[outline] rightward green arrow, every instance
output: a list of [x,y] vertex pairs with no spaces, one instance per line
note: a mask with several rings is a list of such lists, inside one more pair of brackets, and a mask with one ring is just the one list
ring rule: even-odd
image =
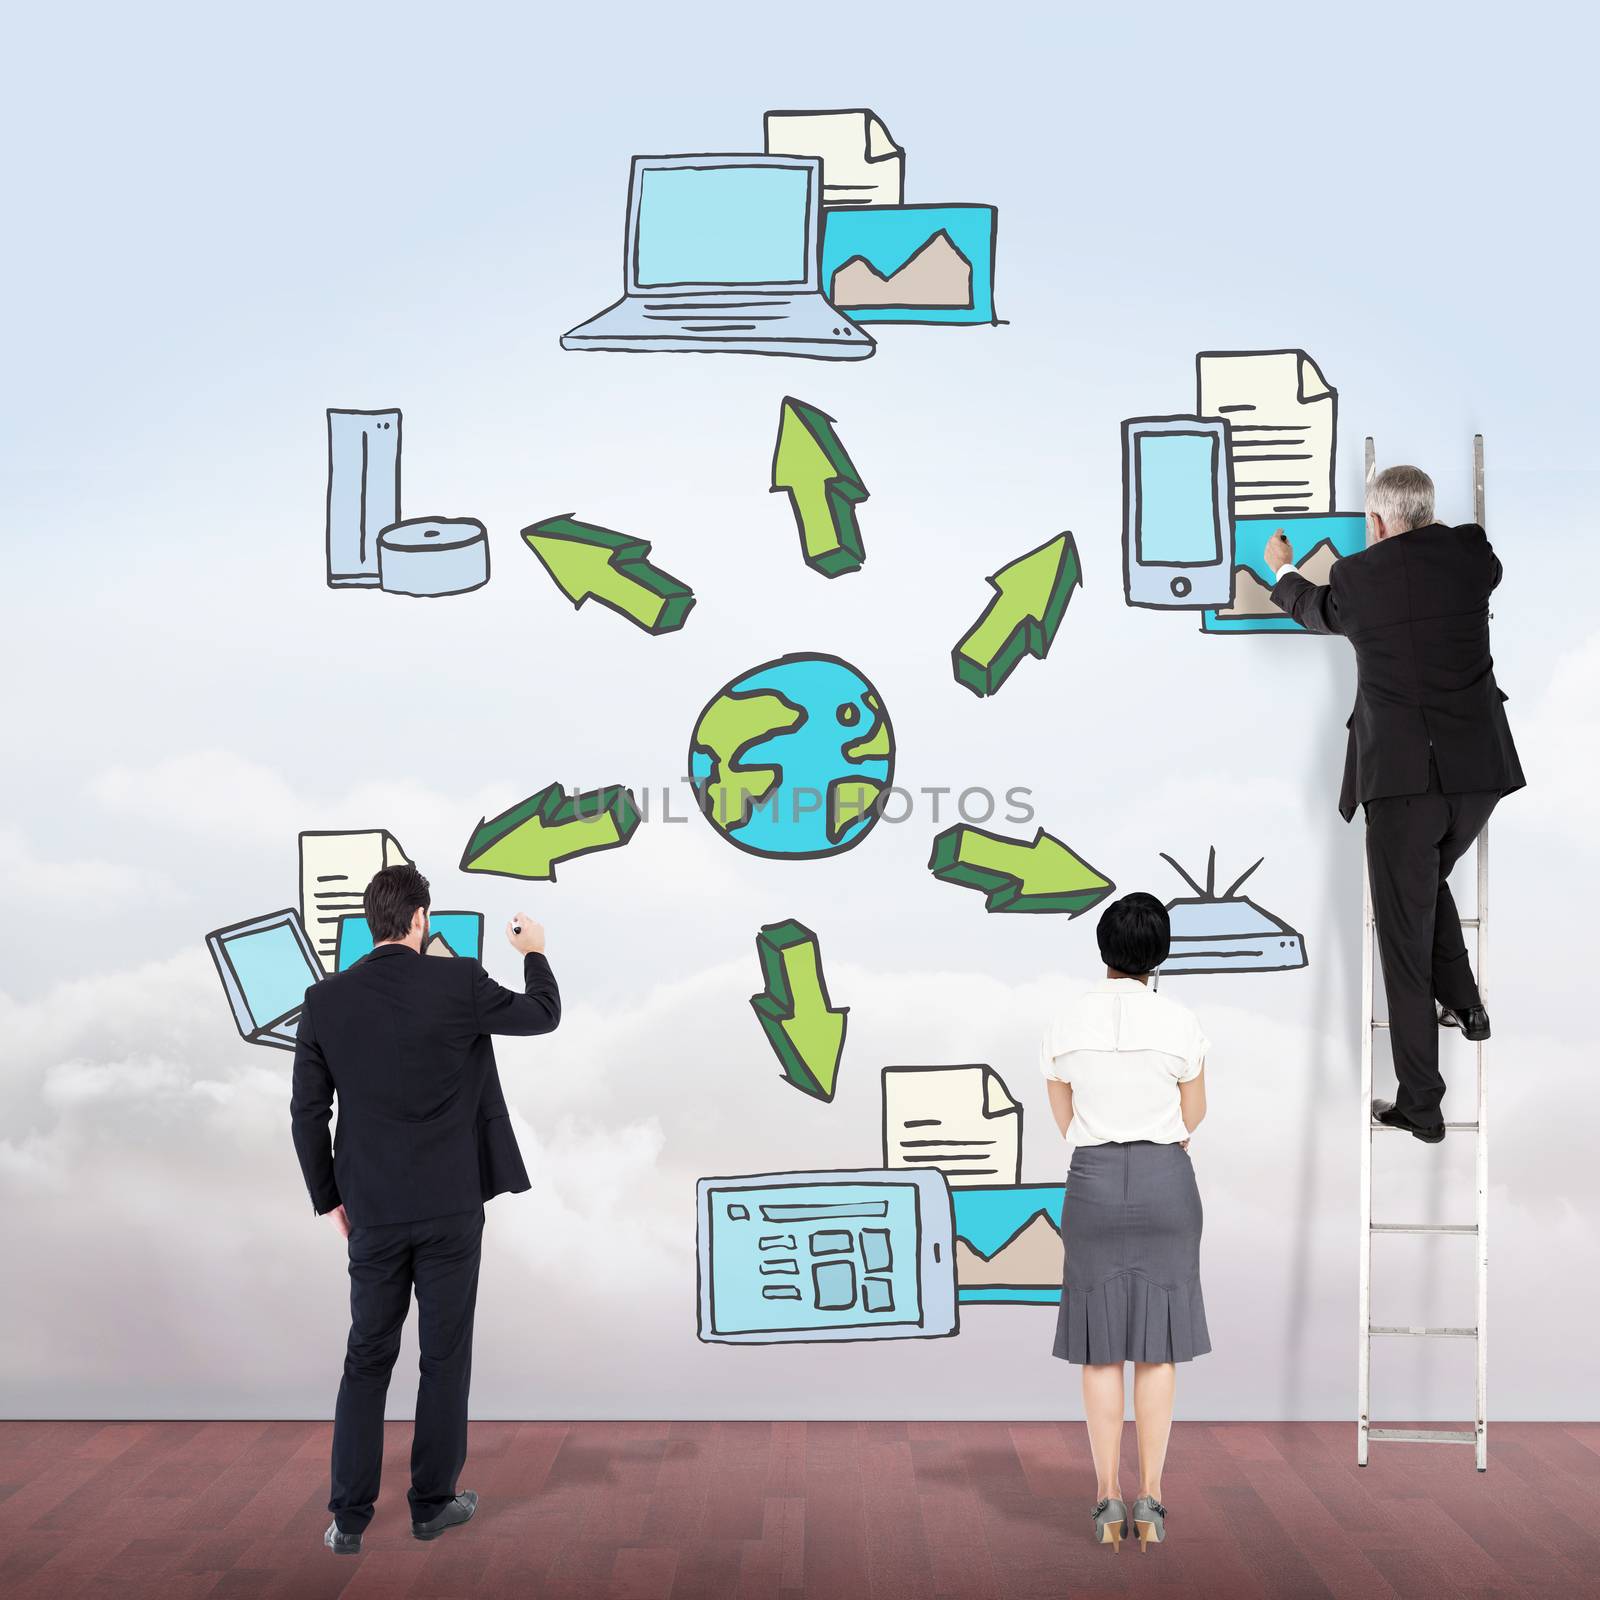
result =
[[696,601],[691,588],[646,560],[651,548],[649,541],[576,520],[565,514],[524,527],[521,534],[552,578],[577,608],[591,597],[653,635],[680,629]]
[[639,824],[640,814],[631,791],[620,785],[569,795],[556,782],[492,819],[481,819],[463,853],[459,870],[527,879],[555,881],[557,864],[591,852],[621,847],[629,841]]
[[801,1091],[827,1102],[833,1099],[850,1008],[830,1005],[815,934],[796,920],[787,920],[762,927],[756,939],[765,987],[750,1002],[787,1079]]
[[869,495],[832,425],[834,419],[805,402],[786,396],[781,404],[778,436],[773,460],[771,491],[787,490],[799,531],[804,562],[829,578],[859,570],[866,558],[853,507]]
[[987,580],[997,591],[976,623],[951,651],[955,679],[980,696],[992,695],[1002,686],[1025,653],[1043,660],[1051,647],[1066,610],[1072,589],[1081,585],[1081,564],[1072,533],[1064,532],[999,569]]
[[928,866],[937,880],[984,891],[988,912],[1063,913],[1075,916],[1087,910],[1113,892],[1115,885],[1041,827],[1031,841],[996,835],[968,825],[956,825],[937,835]]

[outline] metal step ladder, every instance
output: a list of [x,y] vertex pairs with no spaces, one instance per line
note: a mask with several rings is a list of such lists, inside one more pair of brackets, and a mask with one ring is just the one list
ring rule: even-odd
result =
[[[1410,1136],[1372,1120],[1374,1036],[1390,1024],[1374,1017],[1375,922],[1369,874],[1363,866],[1363,915],[1361,1085],[1360,1279],[1358,1465],[1367,1466],[1371,1441],[1472,1444],[1478,1472],[1487,1468],[1486,1376],[1488,1259],[1487,1250],[1488,1198],[1485,1042],[1476,1043],[1476,1120],[1445,1123],[1447,1133],[1472,1133],[1475,1140],[1475,1212],[1472,1224],[1374,1222],[1372,1218],[1373,1141],[1378,1135]],[[1476,1322],[1470,1327],[1385,1325],[1372,1322],[1372,1238],[1390,1234],[1439,1234],[1468,1236],[1475,1240],[1476,1280]],[[1472,1429],[1378,1427],[1371,1424],[1371,1351],[1374,1338],[1473,1339],[1476,1344],[1476,1405]],[[1488,831],[1486,826],[1476,842],[1476,903],[1473,916],[1461,918],[1463,928],[1475,932],[1475,970],[1480,991],[1484,993],[1488,919]],[[1474,436],[1474,521],[1485,524],[1483,435]],[[1370,484],[1374,471],[1374,440],[1365,440],[1366,482]]]

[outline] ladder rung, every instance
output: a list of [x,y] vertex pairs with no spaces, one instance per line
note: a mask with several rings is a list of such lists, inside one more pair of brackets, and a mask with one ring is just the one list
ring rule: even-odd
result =
[[1466,1338],[1476,1338],[1478,1330],[1474,1327],[1455,1327],[1389,1326],[1371,1325],[1368,1332],[1372,1336]]
[[1387,1020],[1373,1018],[1371,1022],[1371,1027],[1375,1029],[1387,1029],[1391,1026]]
[[1473,1430],[1384,1428],[1372,1427],[1367,1430],[1369,1439],[1377,1441],[1459,1443],[1475,1444],[1477,1435]]
[[1472,1235],[1478,1232],[1476,1224],[1388,1223],[1372,1223],[1369,1230],[1375,1233],[1434,1233]]
[[[1466,1131],[1477,1131],[1479,1126],[1476,1121],[1468,1122],[1447,1122],[1443,1125],[1447,1130]],[[1371,1130],[1376,1131],[1409,1132],[1409,1128],[1403,1128],[1373,1120],[1370,1124]]]
[[1479,927],[1481,919],[1475,916],[1470,918],[1460,918],[1460,926],[1465,929],[1475,929]]

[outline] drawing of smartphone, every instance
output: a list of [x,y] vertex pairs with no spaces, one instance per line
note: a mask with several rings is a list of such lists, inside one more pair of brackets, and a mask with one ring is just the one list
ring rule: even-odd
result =
[[1228,606],[1232,600],[1233,566],[1232,479],[1229,424],[1225,419],[1190,416],[1133,418],[1123,422],[1124,525],[1123,530],[1125,596],[1129,605],[1166,609],[1199,609]]

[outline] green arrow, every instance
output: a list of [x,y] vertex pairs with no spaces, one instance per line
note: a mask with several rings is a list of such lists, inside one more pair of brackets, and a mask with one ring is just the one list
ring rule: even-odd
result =
[[751,1004],[788,1081],[803,1092],[825,1101],[833,1100],[850,1007],[833,1007],[828,998],[816,935],[798,921],[788,920],[763,926],[756,939],[765,989],[750,998]]
[[690,588],[646,560],[651,548],[649,541],[576,520],[570,514],[546,519],[521,530],[524,539],[561,590],[579,608],[588,597],[621,614],[647,632],[656,635],[680,629],[696,600]]
[[787,491],[796,520],[805,564],[829,578],[859,570],[866,558],[853,507],[869,495],[832,425],[834,419],[818,409],[790,396],[781,402],[779,431],[773,460],[771,492]]
[[968,825],[956,825],[937,835],[928,866],[938,880],[985,892],[987,912],[1067,913],[1073,917],[1087,910],[1113,892],[1115,885],[1041,827],[1031,841],[993,834]]
[[641,818],[631,791],[619,784],[568,796],[556,782],[492,819],[481,819],[463,852],[459,870],[518,878],[556,881],[555,864],[592,852],[620,847],[630,840]]
[[955,679],[981,697],[997,692],[1025,653],[1043,660],[1051,647],[1066,610],[1072,589],[1081,585],[1081,563],[1072,533],[1064,532],[999,569],[987,580],[997,591],[976,623],[951,652]]

